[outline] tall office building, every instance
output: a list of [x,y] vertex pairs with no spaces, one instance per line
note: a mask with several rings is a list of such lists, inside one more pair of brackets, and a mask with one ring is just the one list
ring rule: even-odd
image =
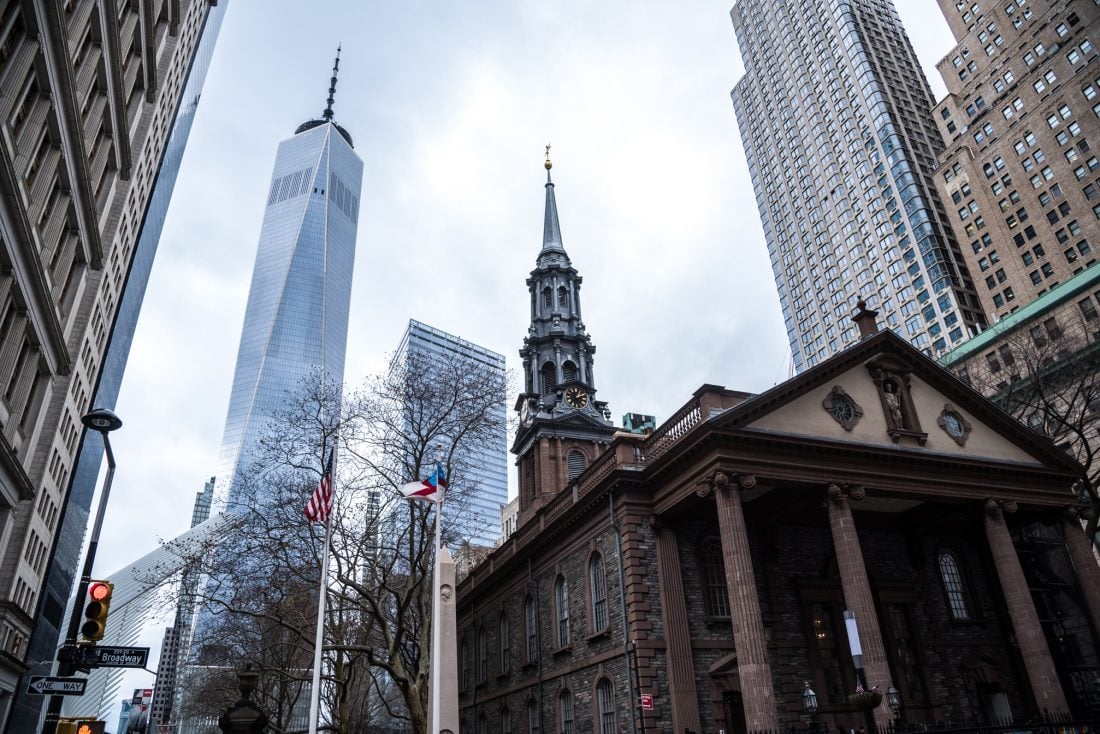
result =
[[74,463],[84,444],[79,419],[98,399],[110,403],[125,361],[133,323],[210,54],[225,8],[205,0],[117,3],[109,14],[96,0],[29,1],[0,3],[0,210],[0,726],[20,731],[33,729],[42,700],[18,695],[14,715],[9,716],[20,674],[48,670],[74,575],[93,484],[74,480]]
[[961,241],[986,312],[996,321],[1027,305],[1093,264],[1100,244],[1100,70],[1096,44],[1100,44],[1100,13],[1094,0],[1008,0],[996,3],[955,0],[938,0],[958,45],[937,64],[949,94],[936,107],[933,115],[947,144],[936,181],[945,201],[950,200],[949,219]]
[[917,346],[934,353],[958,344],[985,326],[984,315],[931,178],[942,143],[930,114],[933,101],[929,87],[890,0],[740,0],[731,13],[746,72],[732,92],[796,370],[808,368],[859,339],[850,317],[859,298],[880,311],[887,325]]
[[[462,508],[463,514],[461,525],[467,530],[465,539],[473,546],[492,547],[496,543],[500,529],[500,505],[507,503],[507,471],[506,396],[502,393],[498,404],[492,405],[492,418],[499,431],[491,440],[471,447],[466,455],[461,457],[461,463],[467,468],[464,484],[472,490]],[[505,379],[505,360],[504,356],[418,321],[412,319],[395,354],[394,364],[405,364],[412,354],[427,357],[430,365],[433,358],[468,361],[476,369],[481,369],[495,376],[503,386]],[[445,503],[444,518],[459,508],[449,509]]]
[[279,143],[248,298],[220,455],[214,510],[233,500],[232,486],[238,471],[247,468],[261,437],[269,430],[273,416],[302,385],[303,381],[318,373],[336,384],[342,384],[363,164],[354,151],[350,134],[333,121],[332,98],[337,75],[334,67],[327,108],[321,118],[301,124],[292,137]]

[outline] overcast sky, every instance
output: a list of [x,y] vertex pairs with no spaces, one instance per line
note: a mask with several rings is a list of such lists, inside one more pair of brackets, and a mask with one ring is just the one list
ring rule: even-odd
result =
[[[789,356],[777,297],[729,91],[743,71],[729,14],[731,0],[600,0],[484,0],[478,3],[230,0],[147,291],[117,409],[125,426],[111,437],[119,465],[95,569],[101,573],[121,568],[188,527],[194,497],[216,466],[247,294],[277,143],[322,111],[336,45],[344,44],[334,111],[365,163],[345,376],[351,386],[382,367],[412,317],[506,355],[510,371],[521,370],[517,354],[530,319],[526,279],[541,244],[544,191],[543,150],[550,143],[564,246],[582,276],[584,319],[595,344],[596,388],[618,422],[624,412],[649,413],[664,421],[704,382],[757,392],[787,377]],[[944,92],[933,65],[953,44],[935,0],[898,0],[899,10],[938,98]]]

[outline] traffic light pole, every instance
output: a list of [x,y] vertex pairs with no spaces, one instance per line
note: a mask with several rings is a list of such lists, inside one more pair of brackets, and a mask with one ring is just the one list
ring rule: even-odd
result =
[[[99,409],[85,416],[82,420],[86,426],[101,433],[107,461],[107,471],[91,533],[82,573],[78,585],[64,644],[59,652],[58,676],[71,676],[79,666],[76,662],[77,640],[84,600],[90,582],[105,511],[112,485],[116,464],[107,433],[121,426],[121,421],[110,411]],[[55,734],[65,696],[53,695],[49,699],[42,734]]]

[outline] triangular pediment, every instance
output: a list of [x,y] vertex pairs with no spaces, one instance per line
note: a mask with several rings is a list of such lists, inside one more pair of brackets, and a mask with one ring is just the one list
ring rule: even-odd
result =
[[[801,375],[751,399],[724,414],[718,421],[741,430],[757,431],[960,458],[1072,469],[1076,464],[1049,441],[1017,421],[890,332],[881,332]],[[902,381],[908,399],[901,403],[891,395]],[[834,409],[837,395],[852,406],[852,411]],[[884,375],[902,375],[890,385],[883,389]]]

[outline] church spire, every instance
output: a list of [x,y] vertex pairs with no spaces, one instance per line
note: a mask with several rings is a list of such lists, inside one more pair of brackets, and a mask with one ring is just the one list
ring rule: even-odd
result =
[[546,156],[544,166],[547,171],[546,196],[542,252],[553,251],[558,251],[564,254],[553,183],[550,172],[552,165],[549,154],[551,145],[546,144]]
[[333,108],[335,88],[336,87],[340,56],[342,44],[338,47],[328,91],[327,105],[321,117],[327,122],[331,122],[334,116]]

